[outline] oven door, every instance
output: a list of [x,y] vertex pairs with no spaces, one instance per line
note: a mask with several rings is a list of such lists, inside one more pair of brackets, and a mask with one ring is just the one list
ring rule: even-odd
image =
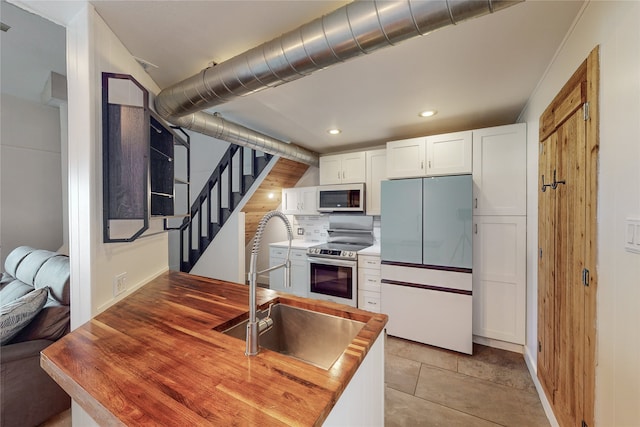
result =
[[352,306],[357,308],[357,261],[341,260],[312,257],[308,257],[310,276],[310,288],[309,297],[318,299],[327,300]]

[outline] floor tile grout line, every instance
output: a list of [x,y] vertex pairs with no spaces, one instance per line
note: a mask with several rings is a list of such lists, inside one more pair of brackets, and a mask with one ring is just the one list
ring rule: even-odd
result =
[[428,402],[434,405],[454,411],[461,414],[464,414],[470,417],[488,422],[501,427],[506,427],[505,425],[491,420],[486,419],[470,413],[463,411],[459,409],[448,406],[438,402],[423,398],[414,394],[410,394],[387,385],[387,387],[392,389],[397,392],[410,396],[414,397],[423,401]]

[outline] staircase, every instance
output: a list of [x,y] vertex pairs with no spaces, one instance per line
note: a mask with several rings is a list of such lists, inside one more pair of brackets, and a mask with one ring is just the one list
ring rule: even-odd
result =
[[[180,228],[180,269],[185,272],[189,272],[216,236],[235,209],[243,205],[242,211],[245,212],[245,245],[249,242],[255,233],[259,221],[266,212],[277,208],[280,202],[282,188],[293,187],[308,168],[307,165],[280,158],[248,148],[231,144],[191,206],[190,217],[186,218]],[[271,160],[277,162],[266,177],[260,181],[261,174]],[[261,183],[255,190],[249,200],[243,203],[245,197],[257,181]],[[269,199],[269,194],[275,195]]]

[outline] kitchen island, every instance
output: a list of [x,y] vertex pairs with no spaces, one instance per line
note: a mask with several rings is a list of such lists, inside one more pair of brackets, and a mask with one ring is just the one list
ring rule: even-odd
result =
[[[364,411],[378,411],[384,404],[383,345],[386,316],[332,303],[302,298],[258,288],[257,303],[261,310],[276,302],[363,322],[363,327],[332,366],[326,370],[265,348],[255,357],[244,356],[245,342],[219,332],[248,317],[248,286],[176,272],[166,272],[44,350],[41,356],[41,365],[99,425],[156,425],[160,426],[205,425],[319,425],[343,422],[345,413],[360,417],[353,409],[361,405]],[[374,394],[376,402],[359,402],[372,387],[378,389]]]

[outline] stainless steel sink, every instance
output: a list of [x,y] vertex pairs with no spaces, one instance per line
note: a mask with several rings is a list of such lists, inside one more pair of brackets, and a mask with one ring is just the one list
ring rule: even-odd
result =
[[[274,326],[259,337],[259,346],[293,357],[324,369],[329,369],[365,324],[359,321],[339,317],[279,303],[273,305],[271,309],[271,316]],[[248,319],[222,332],[223,333],[242,340],[246,340],[246,327]],[[257,312],[260,319],[266,317],[268,310]]]

